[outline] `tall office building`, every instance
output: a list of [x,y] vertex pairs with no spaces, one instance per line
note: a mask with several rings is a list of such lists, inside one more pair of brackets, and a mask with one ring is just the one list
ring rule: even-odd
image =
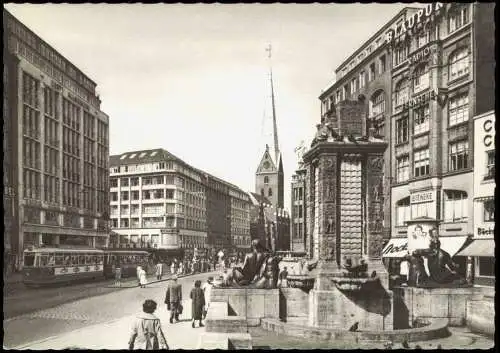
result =
[[108,116],[100,110],[101,101],[96,92],[96,84],[73,64],[4,9],[3,13],[4,27],[4,104],[4,162],[4,204],[9,212],[4,215],[7,231],[4,235],[4,246],[9,249],[12,259],[22,268],[22,251],[28,247],[48,246],[87,247],[105,246],[107,242],[109,209],[108,192]]
[[168,255],[192,254],[195,248],[201,252],[214,249],[246,247],[250,246],[250,201],[248,195],[238,187],[191,166],[164,149],[133,151],[110,156],[110,193],[111,219],[113,232],[110,238],[110,245],[117,247],[140,247],[158,249]]

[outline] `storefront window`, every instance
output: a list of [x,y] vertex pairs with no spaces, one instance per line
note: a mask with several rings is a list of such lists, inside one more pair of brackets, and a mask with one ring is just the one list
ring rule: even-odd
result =
[[495,277],[495,258],[493,257],[479,257],[479,276]]
[[494,222],[495,218],[495,200],[489,200],[485,202],[484,203],[484,222]]
[[397,226],[405,226],[405,222],[410,220],[410,197],[406,197],[398,202],[396,206],[396,215],[397,221],[396,219]]
[[468,217],[468,209],[467,205],[468,199],[467,193],[463,191],[453,190],[445,190],[444,213],[444,221],[449,222],[466,221]]

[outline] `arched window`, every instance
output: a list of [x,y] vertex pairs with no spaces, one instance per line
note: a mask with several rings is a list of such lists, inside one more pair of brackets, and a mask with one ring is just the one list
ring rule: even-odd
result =
[[408,101],[409,91],[409,87],[407,78],[403,78],[396,84],[395,89],[395,106],[399,106],[403,104]]
[[466,221],[468,217],[468,196],[466,192],[458,190],[445,190],[444,211],[444,221],[454,222],[459,221]]
[[399,226],[406,226],[405,222],[410,220],[410,198],[409,196],[400,200],[396,203],[396,225]]
[[418,92],[425,89],[429,87],[429,71],[428,66],[425,62],[415,68],[413,76],[413,87],[414,93]]
[[453,52],[450,56],[448,61],[449,65],[449,81],[453,80],[468,74],[469,72],[469,54],[467,48],[463,47]]
[[379,90],[373,94],[370,100],[369,105],[369,117],[371,118],[375,118],[380,116],[384,114],[385,112],[385,99],[384,92],[383,90]]
[[270,198],[273,194],[272,190],[270,187],[268,190],[268,195]]
[[269,183],[269,177],[268,176],[264,176],[264,183],[267,184]]

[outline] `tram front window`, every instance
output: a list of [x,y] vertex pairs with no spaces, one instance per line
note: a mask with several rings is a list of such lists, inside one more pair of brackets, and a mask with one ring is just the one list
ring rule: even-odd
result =
[[39,260],[39,267],[46,267],[48,264],[48,255],[42,254],[44,255],[40,255]]
[[24,266],[27,267],[33,267],[35,263],[35,253],[25,253],[24,260]]

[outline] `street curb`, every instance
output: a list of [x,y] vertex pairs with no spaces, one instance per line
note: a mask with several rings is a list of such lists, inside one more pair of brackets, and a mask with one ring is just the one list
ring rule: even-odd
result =
[[[177,278],[179,279],[191,276],[205,274],[210,274],[218,272],[216,271],[212,271],[208,272],[200,272],[192,274],[182,275],[178,275]],[[106,288],[121,288],[125,289],[132,288],[137,288],[140,286],[137,284],[132,286],[131,285],[118,287],[112,286],[103,286]],[[147,283],[146,286],[157,283],[164,282],[172,280],[172,277],[168,278],[167,278],[160,280],[155,280]]]

